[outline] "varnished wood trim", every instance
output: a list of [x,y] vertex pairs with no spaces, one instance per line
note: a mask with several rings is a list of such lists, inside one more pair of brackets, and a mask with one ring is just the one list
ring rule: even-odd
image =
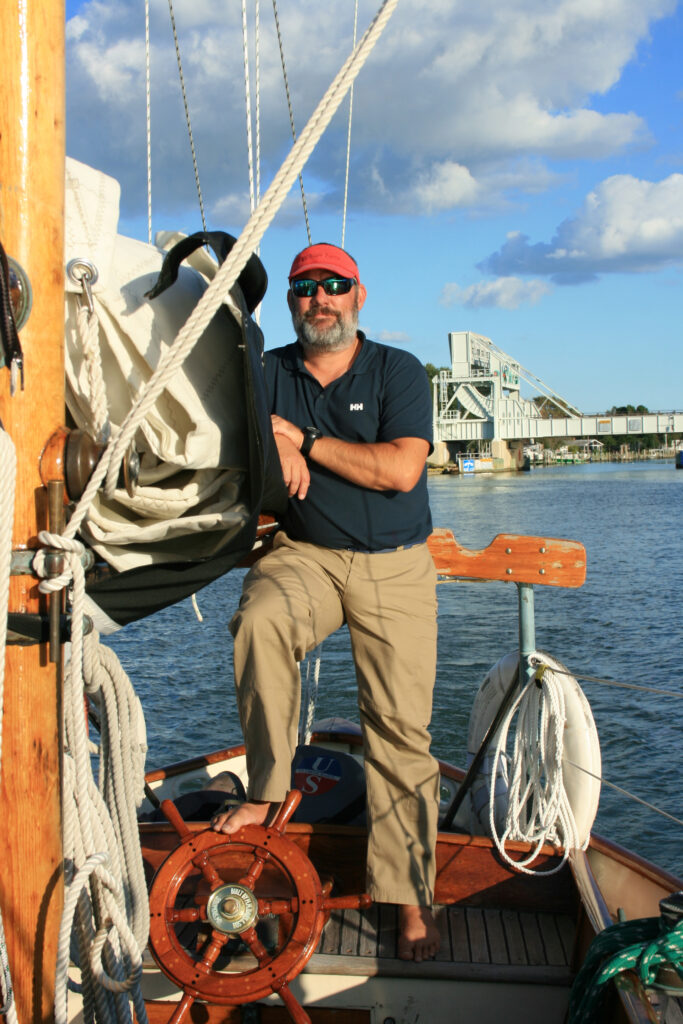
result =
[[450,577],[523,583],[574,588],[582,586],[586,576],[586,555],[584,546],[577,541],[506,534],[497,535],[488,547],[480,550],[466,549],[459,544],[450,530],[436,529],[428,539],[428,545],[439,574]]

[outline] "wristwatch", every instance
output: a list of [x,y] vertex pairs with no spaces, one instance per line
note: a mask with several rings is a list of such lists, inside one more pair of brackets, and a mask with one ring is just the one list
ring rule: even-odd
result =
[[304,437],[300,450],[301,454],[305,457],[308,457],[311,451],[314,442],[322,436],[322,431],[316,427],[312,426],[307,426],[302,429]]

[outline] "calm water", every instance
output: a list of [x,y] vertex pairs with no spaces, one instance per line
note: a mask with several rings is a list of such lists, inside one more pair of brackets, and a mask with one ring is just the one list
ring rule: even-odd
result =
[[[683,692],[683,543],[681,535],[683,473],[669,461],[631,465],[605,464],[543,468],[526,473],[468,477],[440,476],[429,479],[434,525],[450,527],[462,544],[479,549],[500,532],[536,534],[581,540],[587,551],[587,583],[577,591],[536,587],[536,643],[578,673]],[[240,740],[231,676],[231,638],[225,625],[238,600],[243,572],[237,571],[197,594],[204,621],[200,625],[188,600],[109,638],[140,694],[147,717],[150,768]],[[517,646],[516,588],[507,584],[448,583],[439,588],[439,663],[432,728],[435,754],[463,764],[469,712],[475,694],[490,665]],[[681,729],[682,699],[583,682],[600,734],[604,778],[680,818],[683,814]],[[683,828],[603,786],[596,829],[678,874],[683,874]],[[336,714],[355,719],[355,686],[347,631],[342,630],[324,644],[318,716]]]

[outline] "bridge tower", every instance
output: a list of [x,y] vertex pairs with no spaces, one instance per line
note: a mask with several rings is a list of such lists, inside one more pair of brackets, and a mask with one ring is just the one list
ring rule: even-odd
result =
[[[463,447],[467,442],[477,441],[481,450],[505,457],[508,439],[529,439],[538,436],[538,421],[543,419],[543,408],[548,402],[563,416],[574,417],[582,415],[574,406],[556,393],[488,338],[470,331],[449,332],[451,370],[442,370],[434,380],[434,433],[436,440],[448,443],[450,448]],[[531,386],[538,396],[536,401],[522,398],[520,388],[523,381]]]

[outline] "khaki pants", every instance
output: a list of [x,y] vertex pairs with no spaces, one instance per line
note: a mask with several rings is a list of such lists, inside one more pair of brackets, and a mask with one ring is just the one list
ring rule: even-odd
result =
[[432,903],[435,871],[434,854],[438,809],[438,767],[428,748],[436,658],[436,572],[426,544],[384,553],[367,553],[328,549],[294,540],[279,532],[270,553],[261,559],[247,575],[239,608],[230,625],[234,640],[235,679],[239,712],[247,750],[250,799],[281,801],[290,785],[291,762],[296,748],[300,703],[300,677],[297,662],[346,621],[349,628],[356,671],[360,717],[364,746],[369,824],[368,889],[375,901],[425,905]]

